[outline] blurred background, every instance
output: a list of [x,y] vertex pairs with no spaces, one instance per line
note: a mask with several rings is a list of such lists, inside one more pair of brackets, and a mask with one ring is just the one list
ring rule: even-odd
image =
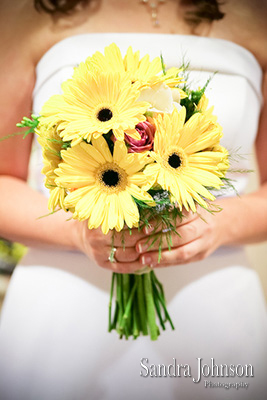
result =
[[16,265],[26,252],[27,248],[22,245],[18,243],[12,243],[3,239],[0,239],[0,310],[2,305],[4,298],[10,279],[12,273]]
[[[0,311],[1,309],[4,298],[13,270],[20,259],[26,252],[27,248],[18,243],[11,243],[3,239],[0,239]],[[266,299],[267,301],[267,242],[258,244],[247,246],[246,250],[252,266],[256,269],[261,280]],[[255,171],[250,174],[250,180],[247,191],[250,192],[256,189],[258,185],[258,176],[254,156],[252,156],[252,169]]]

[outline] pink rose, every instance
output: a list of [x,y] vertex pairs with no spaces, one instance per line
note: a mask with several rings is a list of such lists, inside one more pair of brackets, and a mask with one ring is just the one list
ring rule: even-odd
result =
[[134,139],[131,137],[125,134],[125,142],[129,145],[128,150],[128,152],[135,152],[137,153],[147,151],[152,149],[154,140],[155,128],[150,122],[146,121],[145,122],[141,122],[137,124],[135,128],[139,133],[142,139],[138,140]]

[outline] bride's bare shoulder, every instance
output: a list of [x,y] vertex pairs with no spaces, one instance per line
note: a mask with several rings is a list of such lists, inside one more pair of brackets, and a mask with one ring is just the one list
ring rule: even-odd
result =
[[75,34],[83,33],[86,29],[83,24],[88,18],[88,13],[81,12],[71,13],[68,15],[61,14],[57,16],[52,16],[48,13],[36,10],[34,6],[34,0],[0,0],[0,24],[1,28],[0,45],[1,54],[5,54],[1,50],[7,51],[8,54],[16,55],[23,55],[23,60],[29,60],[35,66],[43,55],[49,48],[62,39],[68,36]]
[[1,57],[8,60],[17,58],[18,62],[22,61],[24,63],[31,64],[35,64],[42,55],[53,43],[54,39],[50,28],[52,24],[50,15],[38,12],[34,7],[34,0],[28,0],[0,0],[0,24],[1,28],[0,45]]
[[251,51],[256,57],[264,70],[267,70],[267,55],[266,51],[267,45],[267,4],[266,0],[227,0],[222,7],[222,9],[225,13],[225,18],[214,25],[214,30],[213,34],[235,42]]

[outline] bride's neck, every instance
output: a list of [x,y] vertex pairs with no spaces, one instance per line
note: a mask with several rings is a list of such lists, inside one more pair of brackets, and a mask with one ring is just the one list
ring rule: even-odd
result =
[[[54,18],[55,25],[55,29],[63,32],[68,30],[68,33],[77,33],[88,32],[92,33],[109,32],[122,32],[163,33],[171,33],[190,34],[195,33],[193,27],[184,20],[185,8],[176,0],[167,0],[163,3],[157,5],[158,23],[156,26],[152,16],[152,10],[149,4],[153,2],[148,0],[148,4],[144,4],[139,0],[133,0],[130,2],[126,0],[96,0],[90,2],[82,11],[78,11],[70,15],[62,15]],[[203,36],[207,36],[210,28],[210,23],[203,23],[197,29],[197,34]]]

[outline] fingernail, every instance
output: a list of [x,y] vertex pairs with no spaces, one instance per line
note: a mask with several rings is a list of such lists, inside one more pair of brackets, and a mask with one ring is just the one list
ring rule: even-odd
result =
[[144,229],[145,234],[149,234],[154,231],[154,227],[152,226],[146,226]]
[[138,253],[142,253],[146,251],[148,247],[146,244],[142,244],[140,242],[137,246],[137,249]]
[[141,260],[142,265],[149,266],[147,265],[152,265],[153,261],[151,257],[149,256],[143,256],[142,255]]

